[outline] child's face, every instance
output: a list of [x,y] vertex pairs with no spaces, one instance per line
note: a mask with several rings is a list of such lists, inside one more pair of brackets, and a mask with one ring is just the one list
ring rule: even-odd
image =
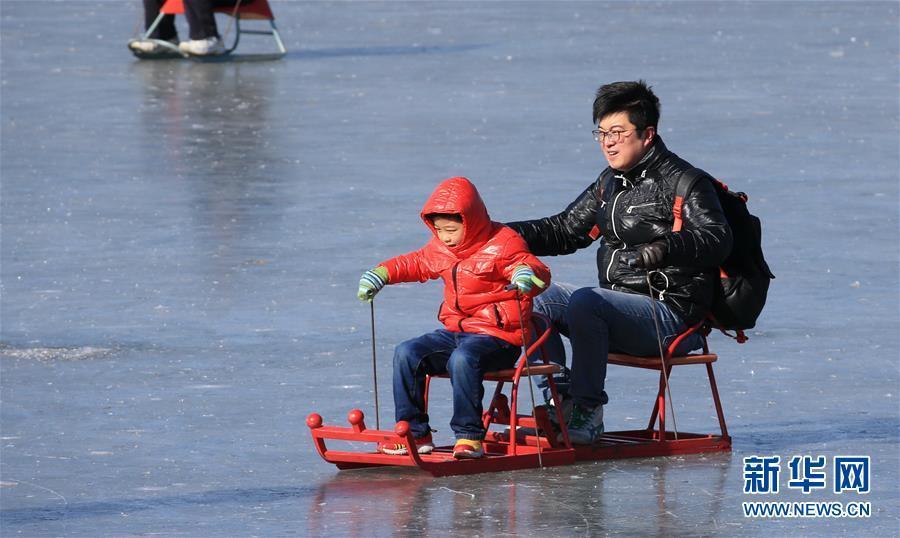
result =
[[454,247],[459,244],[463,237],[464,227],[462,223],[457,221],[441,217],[434,217],[433,224],[439,240],[449,247]]

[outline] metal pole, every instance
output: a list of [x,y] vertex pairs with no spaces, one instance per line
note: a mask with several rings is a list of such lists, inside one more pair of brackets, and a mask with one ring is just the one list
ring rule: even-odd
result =
[[655,308],[655,299],[653,295],[654,288],[651,283],[650,277],[651,271],[648,271],[646,278],[648,286],[649,297],[651,302],[650,306],[652,319],[654,323],[661,363],[661,371],[664,379],[665,389],[668,396],[669,405],[671,412],[675,440],[678,440],[678,434],[677,425],[675,417],[674,404],[671,394],[665,358],[665,354],[662,343],[660,328],[657,315]]
[[[530,373],[529,360],[527,354],[527,341],[526,336],[527,332],[523,320],[522,308],[520,298],[520,292],[516,288],[516,299],[522,333],[522,347],[524,364],[529,390],[532,408],[532,414],[535,424],[535,435],[537,442],[539,467],[543,470],[542,455],[542,450],[539,427],[535,411],[535,404],[534,393]],[[516,432],[510,431],[510,435],[516,435]],[[549,436],[551,432],[544,432]]]
[[369,300],[370,308],[371,333],[372,353],[372,362],[374,386],[374,393],[376,417],[376,429],[380,430],[380,418],[378,394],[376,355],[375,325],[374,300]]

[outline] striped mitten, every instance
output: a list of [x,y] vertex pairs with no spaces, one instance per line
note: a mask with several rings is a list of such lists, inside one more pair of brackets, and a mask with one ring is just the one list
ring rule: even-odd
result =
[[388,270],[383,266],[379,266],[371,270],[366,271],[360,278],[357,297],[362,301],[372,301],[377,293],[388,283]]

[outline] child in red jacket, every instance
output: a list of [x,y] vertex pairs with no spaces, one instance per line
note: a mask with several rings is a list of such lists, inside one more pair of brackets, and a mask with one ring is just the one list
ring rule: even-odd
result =
[[[457,440],[452,454],[458,459],[483,457],[482,440],[485,434],[482,422],[483,372],[512,367],[520,353],[522,330],[516,294],[521,292],[522,320],[527,325],[532,309],[532,300],[550,280],[549,269],[528,251],[524,240],[512,229],[491,220],[485,206],[474,185],[462,176],[445,180],[437,187],[423,207],[421,217],[433,234],[431,240],[419,250],[390,259],[363,274],[359,284],[358,298],[369,301],[386,284],[444,278],[444,299],[437,317],[446,327],[397,345],[393,361],[393,389],[396,419],[408,421],[419,453],[430,453],[434,448],[428,416],[424,408],[424,382],[426,374],[449,373],[453,394],[453,416],[450,424]],[[380,443],[379,451],[389,454],[406,454],[405,446],[395,443]],[[511,282],[518,290],[505,290]]]

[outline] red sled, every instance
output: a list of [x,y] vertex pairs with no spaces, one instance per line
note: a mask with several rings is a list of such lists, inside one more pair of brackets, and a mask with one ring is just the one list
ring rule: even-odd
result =
[[[705,336],[702,354],[673,356],[673,351],[687,335],[708,328],[704,322],[696,325],[677,337],[664,353],[664,359],[613,354],[608,355],[610,364],[660,371],[658,388],[647,429],[605,432],[595,445],[574,447],[570,442],[561,409],[561,403],[553,377],[562,368],[550,360],[543,346],[553,330],[547,318],[535,312],[532,317],[532,333],[539,336],[519,359],[515,368],[486,373],[483,380],[497,382],[493,396],[482,417],[487,434],[483,443],[485,454],[483,458],[457,460],[452,455],[452,446],[436,447],[431,454],[418,454],[409,426],[405,421],[398,422],[392,431],[366,428],[362,411],[355,409],[348,413],[349,427],[324,425],[322,416],[312,412],[307,418],[314,445],[322,458],[343,470],[387,466],[411,467],[439,476],[472,474],[573,464],[579,461],[660,456],[726,451],[731,447],[712,367],[718,356],[709,353]],[[666,385],[673,366],[705,364],[720,428],[719,434],[702,434],[668,431],[666,427]],[[527,414],[519,414],[520,404],[520,381],[530,383],[529,376],[539,376],[545,378],[554,406],[536,406]],[[373,450],[378,442],[402,443],[407,449],[405,455],[388,455]],[[360,451],[334,450],[326,446],[326,440],[364,443],[368,449]],[[551,425],[548,413],[556,413],[559,433]],[[425,400],[427,409],[431,375],[426,379]],[[502,392],[507,383],[510,387],[509,397]],[[541,357],[540,363],[529,362],[535,357]]]

